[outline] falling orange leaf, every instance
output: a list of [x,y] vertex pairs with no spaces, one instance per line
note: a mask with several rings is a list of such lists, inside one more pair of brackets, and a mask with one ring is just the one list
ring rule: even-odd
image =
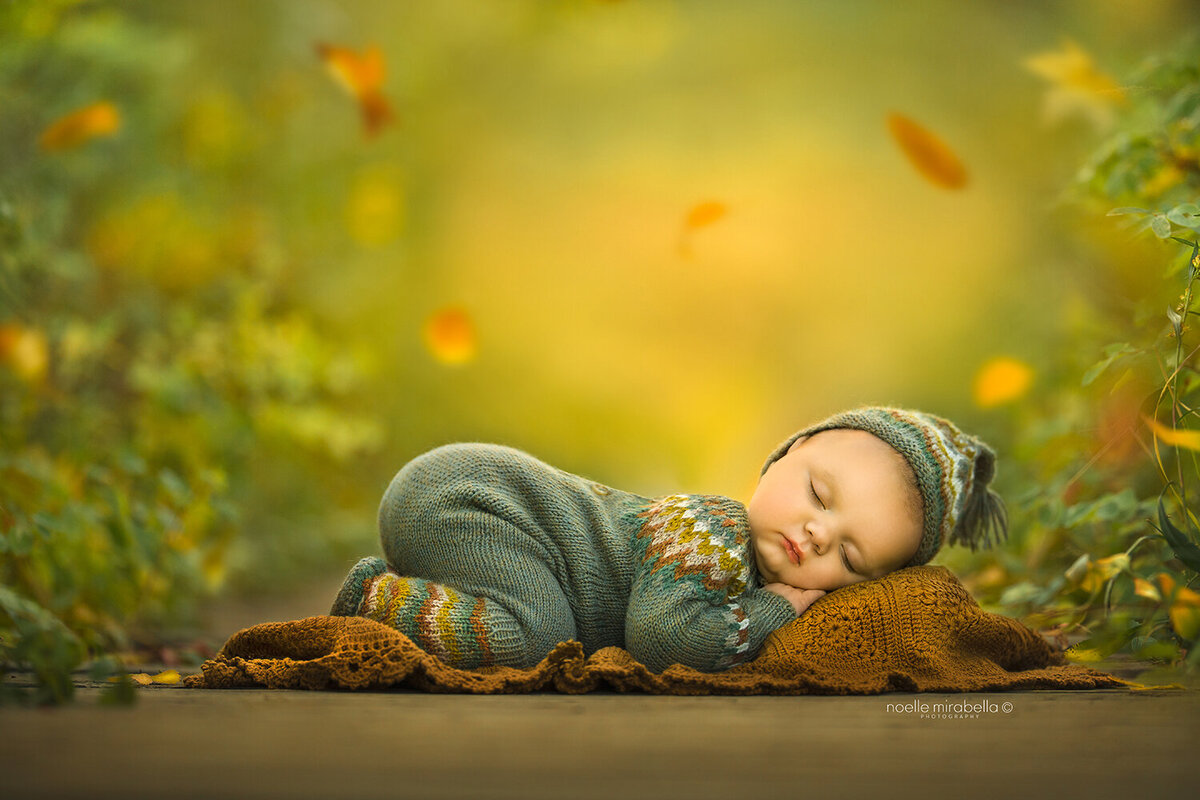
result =
[[1032,384],[1034,374],[1032,368],[1022,361],[1009,357],[996,357],[985,363],[976,374],[973,386],[973,396],[975,404],[982,408],[989,408],[1011,402],[1023,396]]
[[461,364],[470,361],[475,357],[477,348],[477,337],[474,324],[469,314],[463,309],[456,307],[449,307],[438,311],[429,318],[424,327],[424,338],[426,346],[435,359],[444,364]]
[[1027,58],[1024,62],[1025,68],[1046,80],[1050,84],[1045,101],[1045,115],[1048,121],[1054,122],[1075,113],[1091,118],[1095,124],[1102,126],[1112,122],[1114,107],[1126,103],[1125,93],[1116,81],[1098,69],[1090,55],[1074,42],[1068,39],[1063,41],[1060,50],[1044,52]]
[[1159,440],[1169,445],[1192,450],[1200,451],[1200,430],[1175,429],[1166,427],[1149,416],[1143,416],[1143,418]]
[[723,203],[716,201],[705,201],[697,204],[688,211],[684,219],[679,238],[679,251],[681,256],[690,257],[692,253],[691,244],[692,235],[697,230],[711,225],[723,218],[727,212],[727,208]]
[[358,101],[362,112],[365,130],[368,136],[374,136],[394,117],[390,105],[382,92],[385,70],[385,64],[382,52],[378,46],[372,45],[360,53],[345,47],[316,43],[316,51],[330,73],[348,93]]
[[961,189],[967,184],[967,173],[964,165],[950,147],[935,134],[904,115],[893,112],[888,115],[887,122],[890,133],[915,168],[931,183],[946,189]]
[[696,205],[689,211],[685,221],[686,227],[694,229],[709,225],[719,220],[727,213],[726,205],[716,201],[706,201]]
[[39,139],[39,146],[46,151],[57,151],[77,147],[95,138],[114,134],[121,127],[121,117],[117,108],[110,101],[99,101],[74,111],[60,118],[44,129]]

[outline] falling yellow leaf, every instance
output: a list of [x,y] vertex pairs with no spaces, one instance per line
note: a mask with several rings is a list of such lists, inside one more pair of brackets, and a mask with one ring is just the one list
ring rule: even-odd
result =
[[111,135],[120,129],[121,117],[117,108],[110,101],[99,101],[65,115],[44,129],[39,140],[39,146],[45,151],[57,151],[77,147],[97,137]]
[[38,383],[45,377],[48,365],[48,347],[45,335],[39,330],[24,327],[16,323],[6,323],[0,326],[0,362],[5,364],[20,377],[30,383]]
[[1017,359],[1009,357],[996,357],[986,362],[976,374],[973,385],[973,396],[975,404],[982,408],[990,408],[1017,400],[1027,392],[1032,383],[1034,374],[1033,369],[1027,364]]
[[1175,429],[1166,427],[1151,417],[1143,415],[1144,420],[1158,439],[1166,444],[1191,450],[1200,451],[1200,430]]
[[424,340],[429,351],[438,362],[451,365],[465,363],[475,358],[477,347],[477,337],[473,321],[466,311],[457,307],[449,307],[434,313],[427,321],[424,328]]
[[679,244],[679,252],[681,256],[690,257],[692,253],[691,239],[695,231],[713,224],[723,218],[727,212],[727,207],[723,203],[715,201],[705,201],[697,204],[690,209],[685,216],[680,233]]
[[365,131],[369,137],[377,135],[385,124],[392,120],[393,114],[389,103],[382,93],[385,70],[385,64],[382,52],[378,46],[370,46],[360,53],[346,47],[317,43],[316,50],[328,70],[344,89],[358,101],[363,117]]
[[967,183],[966,168],[951,148],[935,134],[904,115],[893,112],[886,117],[889,132],[914,167],[931,183],[946,189],[962,189]]
[[1040,53],[1025,59],[1024,67],[1047,81],[1049,86],[1045,100],[1045,114],[1047,121],[1054,122],[1077,113],[1089,118],[1100,127],[1112,122],[1114,107],[1124,104],[1126,100],[1123,90],[1112,78],[1098,70],[1091,56],[1072,40],[1064,40],[1059,50]]
[[695,229],[709,225],[721,219],[727,212],[726,206],[720,202],[712,201],[706,201],[696,205],[689,210],[685,222],[686,227]]

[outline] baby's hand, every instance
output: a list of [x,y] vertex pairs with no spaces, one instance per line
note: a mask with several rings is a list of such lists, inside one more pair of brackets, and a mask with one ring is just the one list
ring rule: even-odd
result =
[[765,584],[763,589],[780,595],[789,601],[795,610],[797,616],[801,615],[811,604],[824,595],[827,591],[814,589],[804,590],[779,582]]

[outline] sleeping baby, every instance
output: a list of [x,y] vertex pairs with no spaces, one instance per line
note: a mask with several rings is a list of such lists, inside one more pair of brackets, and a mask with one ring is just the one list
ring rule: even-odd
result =
[[330,613],[339,616],[362,615],[391,626],[446,663],[464,668],[492,665],[534,667],[559,641],[578,640],[588,654],[606,646],[620,646],[655,672],[677,663],[710,673],[753,659],[769,633],[794,619],[826,592],[930,561],[944,543],[988,546],[1007,534],[1004,504],[989,486],[996,466],[993,450],[943,418],[912,410],[866,407],[837,414],[788,438],[769,456],[748,506],[720,495],[676,494],[653,498],[621,491],[555,468],[519,450],[492,444],[451,444],[431,450],[404,465],[385,492],[378,515],[384,558],[366,557],[351,569]]

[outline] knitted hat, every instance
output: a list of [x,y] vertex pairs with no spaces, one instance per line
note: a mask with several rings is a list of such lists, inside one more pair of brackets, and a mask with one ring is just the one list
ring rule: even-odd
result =
[[1007,516],[1003,501],[988,485],[995,473],[995,454],[984,442],[963,433],[949,420],[918,411],[880,407],[864,407],[834,415],[791,436],[770,455],[762,470],[764,475],[770,465],[783,456],[797,439],[830,429],[847,428],[867,431],[885,442],[901,454],[912,468],[924,506],[923,536],[915,555],[904,567],[926,564],[945,543],[988,547],[1007,536]]

